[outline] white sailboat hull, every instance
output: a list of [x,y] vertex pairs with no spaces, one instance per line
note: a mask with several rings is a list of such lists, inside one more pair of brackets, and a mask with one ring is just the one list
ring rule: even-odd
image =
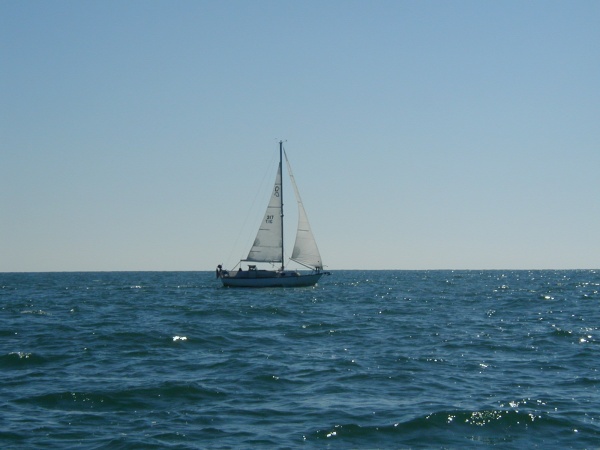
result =
[[231,287],[303,287],[314,286],[325,273],[325,272],[312,273],[308,274],[302,274],[295,272],[279,272],[261,270],[257,271],[252,271],[228,273],[222,274],[220,278],[224,286]]

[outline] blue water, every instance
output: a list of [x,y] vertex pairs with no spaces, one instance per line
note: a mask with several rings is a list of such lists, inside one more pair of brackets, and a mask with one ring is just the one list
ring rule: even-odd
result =
[[0,274],[0,448],[168,449],[243,448],[593,448],[600,447],[600,292],[600,271],[336,271],[314,288],[245,290],[221,288],[212,272]]

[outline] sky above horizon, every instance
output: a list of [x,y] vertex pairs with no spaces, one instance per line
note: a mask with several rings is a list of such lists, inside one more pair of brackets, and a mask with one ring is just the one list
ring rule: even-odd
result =
[[[265,208],[276,161],[279,139],[283,139],[323,259],[328,269],[552,269],[600,268],[600,2],[594,1],[252,1],[56,1],[0,2],[0,271],[211,270],[220,262],[230,267],[246,255]],[[287,196],[286,211],[295,203]]]

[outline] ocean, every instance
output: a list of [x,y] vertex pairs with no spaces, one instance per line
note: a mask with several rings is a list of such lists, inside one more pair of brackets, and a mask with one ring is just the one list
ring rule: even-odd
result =
[[0,273],[0,447],[8,449],[224,449],[235,448],[304,449],[515,448],[600,448],[600,270],[553,271],[506,271],[335,271],[313,288],[238,289],[221,287],[212,272]]

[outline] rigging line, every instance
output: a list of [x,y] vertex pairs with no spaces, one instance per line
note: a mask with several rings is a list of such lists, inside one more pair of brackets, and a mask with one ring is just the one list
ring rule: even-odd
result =
[[[283,153],[284,156],[288,174],[288,180],[294,192],[294,198],[297,205],[301,204],[301,200],[298,199],[299,195],[297,189],[295,186],[295,179],[291,168],[291,164],[288,158],[284,145],[282,145]],[[292,261],[298,264],[308,268],[312,268],[294,259],[286,251],[286,259],[288,262]],[[298,205],[295,210],[291,213],[292,217],[298,220]],[[293,246],[292,244],[292,250],[295,246],[295,241]],[[285,248],[290,248],[290,245]],[[296,228],[297,233],[298,228]],[[293,255],[293,249],[292,252]]]
[[[256,218],[256,222],[259,223],[259,217],[260,211],[255,208],[259,196],[262,197],[268,185],[267,178],[272,170],[273,162],[276,159],[274,154],[267,165],[261,180],[257,189],[254,190],[255,194],[254,197],[247,210],[244,220],[232,247],[229,255],[226,261],[228,264],[231,260],[233,254],[236,250],[243,233],[245,235],[244,239],[248,245],[245,246],[249,249],[252,246],[248,243],[251,238],[253,232],[248,230],[248,223],[250,215],[254,210],[254,216],[252,219]],[[238,266],[244,260],[240,260],[234,268]]]
[[291,259],[291,260],[300,265],[306,268],[313,270],[315,270],[315,267],[313,266],[308,265],[304,263],[294,259]]
[[[282,145],[283,153],[285,160],[288,177],[286,178],[282,176],[282,185],[287,180],[287,185],[293,188],[294,192],[294,197],[296,204],[300,203],[296,195],[297,189],[292,185],[295,184],[295,180],[287,154],[285,148],[284,142],[287,142],[287,140],[282,140]],[[298,219],[298,211],[297,207],[291,210],[288,208],[286,215],[289,218],[295,219],[296,223]],[[296,263],[301,264],[291,258],[291,256],[286,250],[285,255],[285,259],[288,263],[293,260]],[[295,240],[292,240],[293,245],[284,247],[287,251],[291,246],[292,250],[292,255],[295,244]],[[288,224],[294,222],[289,219]],[[291,197],[288,193],[288,200]],[[291,190],[287,189],[288,192]]]

